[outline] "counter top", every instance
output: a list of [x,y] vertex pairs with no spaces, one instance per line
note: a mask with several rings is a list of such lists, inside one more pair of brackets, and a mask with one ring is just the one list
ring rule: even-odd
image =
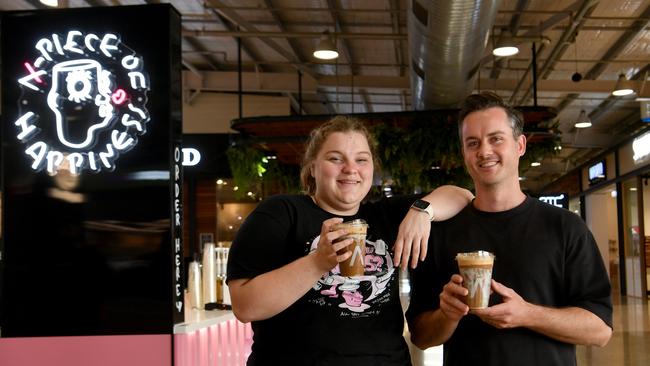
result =
[[174,327],[173,334],[179,334],[188,333],[230,320],[235,319],[233,312],[230,310],[210,310],[186,309],[185,312],[185,322],[177,324]]

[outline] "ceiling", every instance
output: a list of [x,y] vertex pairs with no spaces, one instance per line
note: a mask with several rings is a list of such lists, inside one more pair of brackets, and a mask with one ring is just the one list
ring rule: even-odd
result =
[[[165,1],[116,0],[58,0],[69,7],[107,6],[170,2],[182,15],[185,102],[190,103],[200,93],[237,91],[238,42],[240,38],[243,92],[288,96],[296,113],[310,114],[395,112],[412,110],[407,17],[411,0],[191,0]],[[537,68],[537,105],[557,108],[556,123],[561,134],[562,149],[557,156],[544,158],[540,167],[529,168],[522,183],[524,188],[535,191],[647,126],[640,122],[640,97],[650,97],[650,85],[646,86],[650,61],[650,0],[580,0],[576,1],[544,0],[501,0],[486,43],[473,90],[493,90],[515,105],[534,105],[531,64],[533,39],[536,48]],[[520,54],[499,60],[491,55],[492,46],[506,30],[522,39]],[[335,37],[341,56],[335,61],[318,61],[311,54],[325,29]],[[621,72],[630,80],[637,93],[626,97],[613,97],[610,93]],[[13,0],[0,2],[0,10],[22,10],[46,7],[35,0]],[[578,130],[572,126],[583,108],[594,123],[591,128]],[[580,82],[572,82],[571,77],[578,71],[583,77]],[[551,43],[539,42],[542,37]]]

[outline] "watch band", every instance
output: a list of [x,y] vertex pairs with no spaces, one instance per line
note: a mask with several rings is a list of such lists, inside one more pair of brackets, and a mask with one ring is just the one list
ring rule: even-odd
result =
[[429,202],[419,199],[418,198],[410,207],[418,211],[426,213],[428,216],[430,221],[434,221],[435,217],[432,206]]

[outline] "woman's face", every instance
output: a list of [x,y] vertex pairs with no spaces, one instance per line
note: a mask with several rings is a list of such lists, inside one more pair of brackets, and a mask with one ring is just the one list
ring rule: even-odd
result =
[[315,180],[316,188],[315,195],[316,203],[322,208],[334,214],[351,215],[357,212],[360,204],[371,188],[373,176],[373,158],[366,138],[362,133],[349,131],[351,132],[334,132],[327,137],[311,166],[311,175]]

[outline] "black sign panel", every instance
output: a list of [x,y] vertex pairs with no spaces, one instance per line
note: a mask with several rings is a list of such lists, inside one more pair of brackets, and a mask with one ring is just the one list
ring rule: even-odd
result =
[[182,158],[181,143],[180,15],[169,5],[63,9],[5,13],[2,17],[2,169],[3,216],[0,326],[3,337],[120,334],[160,334],[172,332],[174,323],[183,320],[181,217]]
[[544,193],[538,196],[537,196],[539,200],[547,203],[554,206],[562,208],[569,209],[569,198],[567,193]]
[[183,134],[184,170],[185,176],[194,178],[199,177],[231,177],[226,151],[232,142],[232,136],[229,134]]

